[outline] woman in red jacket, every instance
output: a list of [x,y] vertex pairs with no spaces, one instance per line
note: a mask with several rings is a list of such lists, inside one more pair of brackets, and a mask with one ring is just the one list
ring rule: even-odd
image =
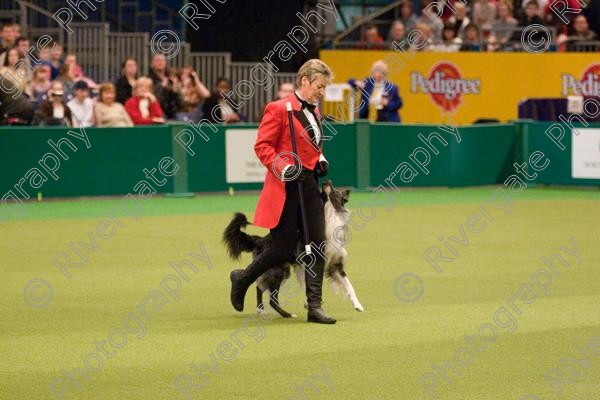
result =
[[153,92],[153,83],[151,79],[146,77],[137,78],[133,90],[135,95],[125,102],[125,108],[135,125],[140,125],[161,124],[165,122],[164,113]]
[[[296,91],[285,99],[268,103],[260,123],[254,149],[258,158],[268,170],[254,217],[253,225],[270,229],[272,246],[260,253],[246,269],[238,269],[231,272],[230,277],[232,282],[231,303],[238,312],[243,310],[245,295],[249,286],[263,273],[282,262],[294,260],[299,237],[300,195],[303,199],[309,242],[304,244],[320,248],[325,241],[325,222],[323,205],[317,179],[327,173],[328,163],[322,152],[323,135],[319,112],[315,106],[324,94],[326,85],[331,81],[333,73],[327,65],[318,59],[313,59],[306,62],[297,73]],[[337,320],[327,316],[322,308],[322,289],[325,260],[323,254],[315,254],[314,264],[305,268],[306,291],[308,312],[307,317],[308,322],[332,324]],[[291,129],[287,112],[289,103],[292,113],[292,120],[297,143],[297,153],[293,152],[303,167],[298,171],[289,155],[294,151],[291,140]],[[302,181],[303,190],[299,192],[298,181]]]

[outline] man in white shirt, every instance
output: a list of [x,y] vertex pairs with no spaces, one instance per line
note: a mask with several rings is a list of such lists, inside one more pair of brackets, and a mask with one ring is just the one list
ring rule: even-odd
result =
[[67,103],[67,105],[73,114],[72,121],[73,126],[90,127],[94,125],[94,102],[89,96],[90,93],[88,84],[84,81],[77,81],[74,86],[74,98]]

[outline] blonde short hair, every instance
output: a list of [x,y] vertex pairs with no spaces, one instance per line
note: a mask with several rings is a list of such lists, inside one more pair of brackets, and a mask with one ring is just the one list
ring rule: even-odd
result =
[[386,76],[388,72],[388,67],[386,63],[382,60],[377,60],[372,64],[372,68],[371,70],[372,72],[378,69],[384,73]]
[[133,88],[135,92],[141,86],[146,86],[152,93],[153,89],[153,80],[147,77],[141,77],[136,80]]
[[318,59],[310,59],[301,66],[297,73],[296,84],[296,88],[299,88],[301,86],[302,78],[307,77],[311,83],[316,79],[318,75],[322,75],[325,79],[327,84],[331,83],[334,76],[332,71],[329,66],[322,61]]

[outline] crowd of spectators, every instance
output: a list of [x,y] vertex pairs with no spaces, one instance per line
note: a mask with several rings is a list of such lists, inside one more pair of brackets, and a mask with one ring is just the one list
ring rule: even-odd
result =
[[47,125],[97,127],[162,124],[169,120],[200,122],[205,117],[214,122],[241,122],[246,118],[231,107],[219,93],[231,91],[231,83],[225,79],[219,79],[213,93],[208,89],[193,68],[168,69],[166,57],[155,53],[150,60],[150,70],[147,76],[141,76],[136,58],[128,58],[123,61],[121,76],[116,78],[114,82],[95,82],[84,74],[75,54],[66,53],[62,45],[54,41],[41,48],[38,53],[30,53],[31,41],[21,35],[19,24],[7,23],[0,28],[0,85],[3,89],[0,101],[0,125]]
[[553,3],[545,0],[476,0],[466,3],[456,0],[436,1],[432,7],[432,0],[420,1],[420,10],[415,10],[416,1],[405,0],[394,13],[396,17],[384,38],[382,28],[391,24],[369,24],[364,27],[361,41],[356,45],[360,49],[388,49],[405,50],[409,47],[407,37],[411,31],[418,31],[423,38],[415,48],[422,51],[454,52],[459,51],[517,51],[522,49],[521,36],[523,29],[534,24],[546,27],[551,37],[544,37],[547,33],[539,31],[535,40],[548,40],[552,43],[549,50],[560,51],[600,51],[597,41],[600,28],[600,8],[597,4],[582,11],[582,4],[576,0],[566,0],[570,13],[564,13],[563,18],[568,18],[567,23],[559,17],[560,13],[551,8]]

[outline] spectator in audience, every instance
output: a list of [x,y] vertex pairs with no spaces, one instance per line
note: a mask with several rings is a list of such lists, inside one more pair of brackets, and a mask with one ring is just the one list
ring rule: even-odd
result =
[[181,108],[181,98],[177,78],[167,69],[167,60],[165,56],[161,54],[154,54],[151,61],[149,77],[153,82],[155,87],[154,88],[158,101],[163,109],[167,119],[173,119],[177,110]]
[[382,49],[385,47],[383,38],[380,35],[377,26],[371,24],[367,24],[364,29],[363,39],[358,48],[367,49]]
[[361,94],[361,98],[359,112],[359,118],[366,119],[373,122],[377,121],[386,122],[400,122],[401,120],[398,111],[402,107],[403,103],[397,86],[387,79],[388,67],[384,61],[379,60],[374,63],[372,67],[371,75],[363,80],[350,79],[348,82],[351,86],[360,90]]
[[455,26],[450,22],[446,22],[442,31],[442,40],[440,43],[432,45],[432,51],[443,52],[458,52],[460,49],[462,44],[462,40],[456,36]]
[[465,28],[463,39],[463,43],[461,47],[460,51],[482,51],[481,37],[479,28],[476,24],[472,23]]
[[7,23],[3,24],[2,28],[0,32],[0,54],[15,46],[15,41],[17,37],[14,25],[11,21]]
[[539,15],[539,6],[537,0],[529,0],[525,5],[524,9],[524,13],[522,14],[518,20],[518,26],[524,28],[531,25],[535,24],[544,25],[544,21]]
[[92,90],[97,88],[97,84],[90,78],[86,76],[82,68],[78,63],[76,54],[70,53],[65,58],[64,63],[70,65],[75,81],[85,81],[88,85],[89,89]]
[[195,71],[190,66],[182,68],[180,77],[181,81],[181,87],[182,107],[176,115],[176,120],[183,121],[188,121],[199,122],[202,118],[201,102],[210,96],[210,92],[202,82]]
[[[578,0],[554,0],[543,5],[538,2],[540,13],[545,25],[552,27],[556,30],[557,35],[567,35],[575,17],[581,13],[582,7]],[[562,2],[566,3],[566,8],[567,12],[561,12]],[[523,1],[524,5],[527,1]],[[566,23],[563,19],[567,19]],[[560,11],[556,11],[557,8]]]
[[38,111],[34,118],[33,125],[47,125],[72,126],[72,115],[69,108],[64,101],[64,88],[62,82],[58,81],[53,81],[50,89],[48,93],[49,97],[41,103]]
[[197,91],[202,100],[206,99],[211,95],[210,91],[202,81],[195,70],[191,67],[185,67],[181,69],[180,80],[182,87],[187,86],[192,88]]
[[54,46],[57,44],[54,42],[52,43],[47,45],[39,49],[37,57],[41,61],[41,65],[42,65],[48,69],[48,73],[50,74],[51,73],[50,62],[50,55],[52,50],[52,46]]
[[[425,24],[429,26],[430,30],[430,38],[434,41],[441,39],[441,32],[443,25],[442,21],[436,14],[432,9],[423,8],[421,16],[418,20],[419,23]],[[426,8],[426,2],[424,5]]]
[[73,88],[74,92],[74,96],[67,104],[67,105],[71,111],[72,117],[72,126],[78,126],[89,127],[94,125],[94,102],[90,97],[90,89],[86,81],[80,80],[75,83]]
[[20,24],[14,23],[11,25],[13,26],[14,36],[16,38],[23,36],[22,33]]
[[135,125],[141,125],[160,124],[165,123],[164,113],[156,97],[153,93],[153,80],[147,77],[141,77],[136,80],[133,90],[134,96],[127,100],[124,106],[127,112]]
[[490,0],[476,0],[473,6],[473,22],[478,25],[481,30],[488,32],[491,30],[492,24],[496,17],[497,12],[496,7]]
[[98,101],[95,106],[94,113],[96,124],[99,127],[128,127],[134,125],[132,120],[122,104],[118,102],[115,102],[116,94],[115,86],[111,83],[104,83],[99,86],[99,92]]
[[0,74],[0,86],[3,90],[0,90],[0,125],[28,125],[31,123],[33,116],[33,110],[32,105],[27,97],[24,93],[20,92],[15,83],[11,78]]
[[281,84],[280,84],[278,89],[277,96],[278,99],[281,100],[285,99],[290,95],[294,93],[294,84],[291,82],[285,82]]
[[127,58],[121,63],[122,71],[123,75],[117,80],[115,84],[116,90],[116,98],[119,103],[125,104],[128,99],[132,97],[132,91],[134,86],[137,79],[138,70],[138,66],[137,61],[133,58]]
[[467,2],[466,0],[443,0],[445,1],[438,0],[436,3],[436,7],[439,15],[441,9],[441,13],[440,17],[444,23],[449,21],[450,17],[456,16],[456,10],[458,5],[465,6]]
[[420,33],[418,36],[419,39],[423,38],[419,43],[415,43],[414,50],[419,51],[429,51],[431,48],[433,42],[432,35],[431,27],[429,25],[422,22],[417,22],[413,30]]
[[237,113],[225,99],[222,93],[227,93],[231,91],[231,85],[230,81],[224,78],[219,78],[217,81],[215,90],[209,98],[205,102],[202,108],[204,119],[205,119],[213,123],[233,123],[242,121],[241,115]]
[[[518,28],[522,28],[514,32],[512,39],[514,41],[521,41],[521,36],[523,29],[534,24],[539,25],[544,25],[543,19],[538,15],[539,11],[539,6],[537,0],[530,0],[525,4],[524,12],[518,19]],[[533,32],[528,36],[531,43],[542,43],[547,40],[545,32],[538,30],[539,31]]]
[[28,86],[27,92],[34,104],[34,108],[37,109],[37,108],[51,87],[50,76],[49,72],[47,68],[43,66],[37,66],[34,70],[33,74],[32,79]]
[[[589,29],[589,25],[587,19],[583,14],[579,14],[574,20],[569,34],[560,34],[557,39],[557,43],[563,50],[572,51],[581,51],[582,49],[577,47],[577,43],[593,41],[597,40],[597,36],[596,33]],[[584,45],[584,49],[590,46]],[[592,46],[592,48],[596,48],[599,46]]]
[[[33,63],[29,55],[30,44],[29,39],[24,37],[20,37],[16,39],[14,48],[18,50],[21,57],[29,68],[31,71]],[[4,51],[0,56],[0,65],[4,65],[6,61],[6,57],[9,51]]]
[[19,49],[20,53],[24,55],[23,58],[25,63],[32,69],[37,63],[32,60],[30,52],[31,44],[30,40],[27,38],[21,36],[17,38],[16,43],[16,47]]
[[63,64],[62,56],[63,54],[63,49],[62,45],[58,43],[54,43],[54,46],[46,46],[45,49],[48,49],[48,56],[47,54],[48,59],[45,60],[44,63],[46,65],[50,68],[51,80],[57,79],[60,74],[60,71]]
[[412,3],[410,0],[406,0],[400,4],[400,14],[399,21],[402,22],[407,32],[411,32],[418,20],[418,18],[414,12]]
[[74,75],[70,64],[63,64],[60,68],[60,73],[56,80],[61,82],[63,84],[65,100],[67,101],[72,98],[74,93],[73,90],[76,80]]
[[512,11],[512,5],[508,0],[503,0],[498,3],[498,17],[492,24],[491,33],[489,39],[489,50],[499,50],[506,49],[509,41],[510,41],[517,26],[517,22],[515,18],[513,18]]
[[74,76],[77,80],[81,80],[84,76],[83,71],[81,67],[77,62],[77,57],[74,53],[70,53],[65,56],[64,63],[70,65]]
[[89,87],[91,92],[99,88],[97,83],[90,77],[85,75],[85,73],[81,67],[77,62],[77,55],[72,53],[67,55],[65,58],[65,64],[69,64],[73,68],[73,73],[76,81],[85,81]]
[[[531,1],[535,1],[537,3],[538,7],[538,14],[541,18],[542,17],[542,13],[540,12],[545,9],[546,5],[553,3],[557,1],[540,0],[521,0],[521,7],[526,8],[527,4]],[[577,0],[565,0],[569,3],[575,3],[579,4]],[[570,6],[572,4],[567,4]]]
[[6,52],[6,56],[5,61],[2,67],[0,67],[0,75],[9,76],[13,79],[18,86],[21,92],[26,92],[31,73],[31,69],[22,63],[18,62],[25,56],[20,53],[18,48],[14,47]]
[[567,42],[582,41],[591,41],[597,39],[597,34],[591,30],[590,31],[588,21],[585,16],[581,14],[574,18],[573,27],[573,32],[566,38]]
[[600,1],[593,1],[585,8],[584,13],[590,26],[590,29],[600,36]]
[[210,91],[204,84],[198,75],[194,68],[187,66],[189,67],[184,67],[176,74],[178,78],[181,85],[190,81],[194,81],[200,84],[198,88],[204,88],[201,90],[205,95],[202,97],[206,97],[210,96]]
[[466,5],[460,2],[455,2],[454,6],[456,10],[456,14],[449,17],[448,22],[454,23],[456,37],[463,37],[464,29],[471,23],[471,19],[467,16],[467,12]]
[[398,50],[400,49],[407,50],[410,45],[406,39],[406,32],[404,24],[401,21],[397,20],[392,23],[388,36],[388,48],[391,50]]

